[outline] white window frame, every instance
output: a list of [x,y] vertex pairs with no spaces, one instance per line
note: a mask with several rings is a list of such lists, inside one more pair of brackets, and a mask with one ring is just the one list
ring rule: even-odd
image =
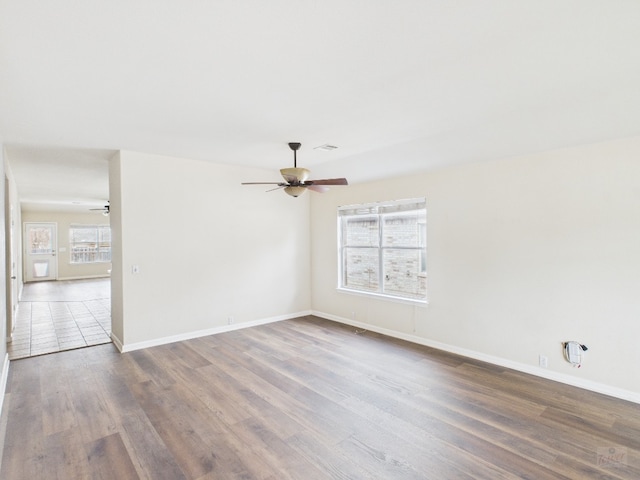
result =
[[[426,198],[417,198],[344,206],[338,207],[338,291],[348,293],[382,298],[409,303],[426,304],[428,300],[426,227]],[[385,282],[389,281],[389,275],[399,275],[390,270],[385,272],[385,254],[393,250],[410,250],[418,252],[418,265],[416,271],[407,271],[407,276],[415,276],[412,281],[418,285],[418,291],[402,293],[396,291],[390,292],[391,288],[386,289]],[[347,268],[348,250],[355,251],[360,248],[374,252],[377,259],[377,279],[374,271],[373,284],[362,288],[352,285],[356,282],[349,282]],[[417,245],[394,245],[394,237],[385,236],[385,219],[392,217],[401,217],[405,215],[417,218]],[[373,231],[367,240],[372,243],[368,245],[349,244],[346,233],[348,220],[361,219],[365,222],[367,218],[375,220],[377,224],[377,233]],[[422,294],[420,286],[423,286],[424,294]]]
[[[87,224],[71,224],[69,228],[69,263],[72,265],[78,265],[100,263],[111,263],[111,249],[112,245],[109,225]],[[96,242],[74,242],[73,229],[96,229]],[[105,242],[102,230],[109,230],[109,241]],[[81,245],[86,245],[81,250]]]

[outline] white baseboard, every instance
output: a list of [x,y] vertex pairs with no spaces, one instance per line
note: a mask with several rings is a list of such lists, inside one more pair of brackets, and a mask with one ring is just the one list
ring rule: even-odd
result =
[[7,382],[8,381],[9,367],[10,362],[8,352],[5,356],[2,368],[0,379],[0,417],[2,413],[3,403],[5,397]]
[[100,274],[98,275],[74,276],[64,277],[59,277],[58,276],[57,281],[81,280],[97,279],[106,278],[110,278],[110,274]]
[[123,345],[121,340],[112,332],[111,331],[110,337],[113,343],[120,353],[124,352],[123,351]]
[[322,312],[312,311],[313,315],[329,320],[382,334],[388,336],[400,339],[478,360],[555,381],[577,387],[640,404],[640,393],[623,389],[600,383],[587,380],[537,367],[482,353],[431,340],[425,338],[388,329]]
[[295,313],[240,323],[215,327],[162,338],[128,344],[124,344],[112,334],[112,340],[121,353],[172,343],[210,335],[232,331],[236,330],[295,318],[310,315],[312,311],[305,311]]

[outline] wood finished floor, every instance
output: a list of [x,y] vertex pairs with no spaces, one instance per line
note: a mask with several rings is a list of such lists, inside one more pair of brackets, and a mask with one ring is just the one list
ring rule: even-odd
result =
[[16,325],[12,334],[12,339],[7,345],[7,351],[11,360],[107,343],[111,343],[110,278],[83,280],[34,282],[24,285],[17,312]]
[[312,316],[121,354],[108,345],[12,361],[5,404],[6,432],[0,479],[226,479],[300,480],[321,479],[640,479],[640,409],[638,405],[367,332],[358,336],[353,329]]

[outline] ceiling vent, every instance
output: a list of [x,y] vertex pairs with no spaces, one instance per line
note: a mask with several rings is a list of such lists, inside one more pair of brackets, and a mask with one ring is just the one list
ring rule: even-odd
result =
[[313,148],[316,150],[328,151],[332,151],[338,148],[337,146],[329,144],[325,144]]

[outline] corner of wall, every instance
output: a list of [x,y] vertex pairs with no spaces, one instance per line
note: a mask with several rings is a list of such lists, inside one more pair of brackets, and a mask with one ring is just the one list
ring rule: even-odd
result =
[[118,337],[112,332],[110,336],[113,343],[120,353],[123,353],[125,350],[121,339]]

